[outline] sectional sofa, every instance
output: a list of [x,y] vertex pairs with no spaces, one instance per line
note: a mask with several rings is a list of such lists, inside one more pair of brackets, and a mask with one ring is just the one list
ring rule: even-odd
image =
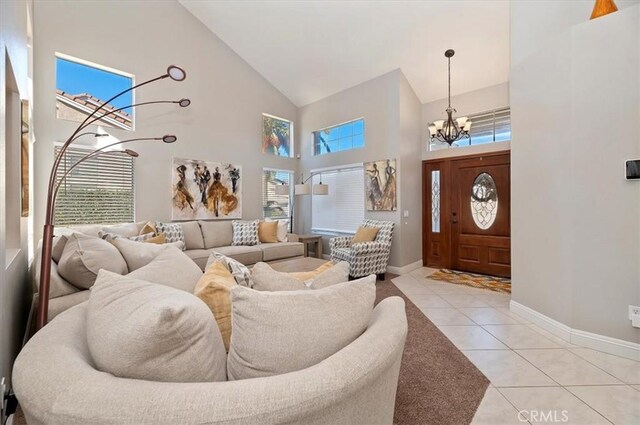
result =
[[[263,243],[252,246],[232,246],[233,229],[231,221],[186,221],[178,223],[183,229],[185,249],[184,253],[190,258],[203,270],[212,251],[216,251],[249,266],[259,262],[268,262],[304,256],[304,245],[299,242],[295,234],[287,234],[287,242]],[[50,297],[48,320],[71,307],[87,300],[89,296],[89,291],[85,289],[76,287],[62,277],[58,272],[58,266],[54,256],[51,269]],[[56,238],[75,232],[97,237],[101,231],[119,234],[123,236],[129,236],[138,235],[148,221],[113,225],[85,225],[61,228],[56,228]],[[41,250],[39,245],[33,266],[33,281],[36,292],[39,285],[39,280]]]

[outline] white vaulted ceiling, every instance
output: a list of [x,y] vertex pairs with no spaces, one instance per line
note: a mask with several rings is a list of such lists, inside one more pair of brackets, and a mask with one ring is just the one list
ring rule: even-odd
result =
[[444,50],[452,48],[457,52],[452,61],[452,94],[459,94],[508,81],[509,63],[509,0],[389,1],[209,1],[179,0],[185,7],[296,105],[303,106],[398,68],[402,70],[422,103],[447,97],[447,71]]

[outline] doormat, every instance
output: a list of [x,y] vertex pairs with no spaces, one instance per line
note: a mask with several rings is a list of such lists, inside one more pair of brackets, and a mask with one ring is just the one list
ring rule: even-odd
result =
[[511,280],[508,278],[504,278],[498,277],[446,269],[441,269],[430,275],[426,276],[429,279],[437,280],[455,284],[465,285],[477,288],[486,289],[502,293],[511,293]]

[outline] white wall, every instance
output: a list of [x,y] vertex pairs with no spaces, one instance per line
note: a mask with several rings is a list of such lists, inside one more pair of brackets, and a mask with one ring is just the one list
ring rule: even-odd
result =
[[[555,2],[542,14],[529,2],[512,2],[512,67],[511,71],[512,151],[512,250],[513,300],[572,328],[635,343],[640,343],[640,330],[631,327],[626,306],[640,303],[640,184],[624,180],[624,159],[640,158],[640,6],[627,5],[619,12],[588,22],[590,10],[580,2]],[[544,27],[547,17],[563,13],[562,32],[558,28],[557,17],[553,18],[556,28],[553,34],[535,32],[536,22]],[[576,16],[581,16],[581,23],[576,23]]]
[[[169,64],[181,65],[187,72],[187,79],[180,84],[167,79],[136,90],[136,102],[187,97],[193,101],[189,108],[181,109],[171,105],[154,105],[136,110],[136,131],[110,130],[119,139],[176,134],[179,140],[174,145],[153,144],[149,142],[131,143],[130,147],[141,154],[136,161],[136,219],[171,220],[171,190],[172,156],[234,163],[243,166],[243,218],[262,218],[261,175],[263,166],[297,170],[296,159],[261,154],[262,112],[297,121],[297,108],[243,60],[177,2],[159,1],[112,2],[35,2],[35,67],[38,71],[33,85],[38,101],[35,109],[36,129],[40,142],[36,144],[36,206],[39,213],[47,195],[44,190],[53,158],[53,143],[64,141],[78,124],[55,119],[55,53],[59,52],[133,74],[138,82],[163,74]],[[36,238],[40,238],[44,216],[40,213],[36,217]]]
[[0,325],[0,378],[5,376],[10,384],[11,367],[23,340],[28,312],[31,302],[31,292],[27,277],[28,245],[26,236],[29,232],[29,218],[20,218],[21,208],[20,153],[21,149],[20,112],[20,99],[30,99],[29,84],[29,72],[30,68],[28,47],[29,3],[25,1],[1,2],[0,3],[0,87],[2,91],[0,98]]
[[[428,125],[437,119],[446,119],[445,109],[448,105],[448,98],[422,104],[421,126],[422,130],[421,136],[423,143],[422,156],[424,160],[463,155],[469,155],[473,154],[506,150],[510,150],[510,142],[501,142],[458,148],[447,148],[429,152],[429,136]],[[454,116],[458,117],[488,111],[509,106],[509,82],[500,84],[453,96],[450,103],[458,111]]]
[[[421,198],[419,184],[406,191],[405,177],[410,182],[421,172],[416,160],[420,158],[419,119],[417,99],[400,71],[396,70],[321,100],[300,108],[299,116],[298,137],[302,146],[301,171],[308,175],[310,170],[356,163],[393,158],[397,158],[398,192],[398,211],[390,212],[365,212],[366,218],[392,221],[396,223],[390,265],[398,267],[413,263],[421,258],[419,245],[414,248],[415,242],[411,240],[410,245],[414,250],[409,253],[405,252],[405,235],[412,231],[419,235],[421,210],[412,198]],[[358,118],[365,118],[365,144],[364,148],[316,156],[312,156],[313,136],[312,132],[330,126],[352,120]],[[306,233],[311,230],[311,197],[300,197],[298,203],[301,206],[298,223]],[[409,210],[410,219],[401,221],[401,210]]]

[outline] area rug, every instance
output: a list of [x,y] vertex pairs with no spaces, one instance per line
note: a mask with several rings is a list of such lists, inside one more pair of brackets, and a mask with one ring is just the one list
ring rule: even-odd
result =
[[488,380],[450,341],[387,277],[387,281],[377,281],[377,302],[389,296],[400,296],[405,300],[408,325],[408,332],[400,372],[396,401],[394,424],[401,425],[463,425],[471,422],[489,384]]
[[491,290],[496,292],[505,293],[511,293],[511,280],[508,278],[504,278],[454,270],[446,269],[441,269],[430,275],[426,276],[429,279],[444,281],[449,283],[465,285],[478,288]]

